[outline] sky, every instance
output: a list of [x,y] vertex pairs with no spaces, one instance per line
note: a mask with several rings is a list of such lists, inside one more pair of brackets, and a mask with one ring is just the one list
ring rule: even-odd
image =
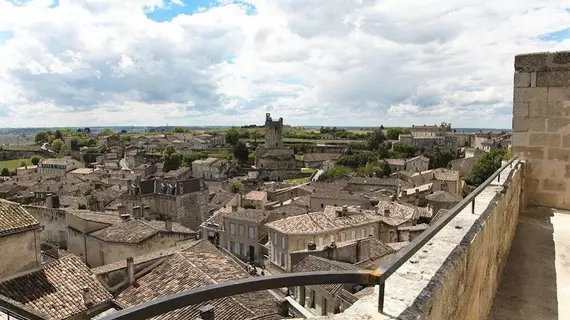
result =
[[0,0],[0,127],[93,126],[133,125],[138,126],[182,125],[191,126],[263,124],[267,112],[291,125],[383,126],[407,126],[450,122],[455,127],[511,128],[513,67],[514,55],[520,53],[563,50],[570,48],[570,1],[559,0],[193,0]]

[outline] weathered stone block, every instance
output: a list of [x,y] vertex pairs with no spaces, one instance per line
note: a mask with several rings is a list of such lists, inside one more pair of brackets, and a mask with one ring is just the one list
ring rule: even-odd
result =
[[518,102],[513,105],[513,116],[516,117],[528,117],[529,115],[530,103],[528,102]]
[[525,188],[529,190],[539,190],[540,182],[540,180],[539,179],[527,178],[529,179],[525,179]]
[[[570,71],[562,70],[558,71],[554,71],[538,72],[536,78],[536,87],[561,87],[570,86]],[[529,78],[529,85],[530,83],[530,76]]]
[[547,69],[547,61],[549,56],[549,52],[544,52],[540,53],[520,54],[515,56],[514,67],[517,72],[526,72],[539,71],[543,71]]
[[570,149],[569,149],[550,148],[552,149],[548,149],[547,154],[547,159],[550,160],[555,160],[566,161],[564,162],[570,161]]
[[514,109],[523,108],[522,112],[526,106],[522,106],[523,103],[528,103],[529,116],[534,117],[544,117],[548,115],[548,111],[547,96],[548,91],[546,87],[537,88],[514,88]]
[[555,191],[557,192],[566,190],[566,183],[564,180],[560,179],[553,178],[549,178],[544,180],[543,181],[543,189],[549,191]]
[[570,133],[570,119],[553,118],[549,118],[548,120],[547,118],[547,131],[549,132]]
[[570,178],[570,164],[566,164],[565,167],[565,178]]
[[552,192],[537,192],[535,193],[531,193],[529,197],[529,204],[534,205],[538,205],[551,207],[555,207],[559,206],[560,201],[559,200],[559,194]]
[[529,137],[530,133],[526,132],[518,132],[512,135],[511,141],[513,146],[529,146]]
[[530,75],[531,73],[530,87],[536,87],[536,84],[537,72],[531,72]]
[[544,157],[544,148],[542,147],[536,147],[514,146],[513,144],[512,151],[513,153],[519,155],[523,158],[528,159],[543,159]]
[[527,131],[536,132],[544,132],[546,129],[546,118],[539,118],[517,117],[513,117],[512,124],[513,132],[529,132]]
[[531,79],[531,73],[525,72],[521,72],[519,73],[515,73],[514,76],[514,87],[522,88],[526,87],[530,87]]
[[558,134],[536,133],[531,133],[530,136],[529,142],[530,146],[534,146],[555,147],[560,147],[561,141],[560,135]]
[[564,134],[566,135],[562,135],[562,147],[565,148],[570,148],[570,134]]
[[549,87],[547,96],[548,104],[548,113],[550,117],[570,117],[570,87]]

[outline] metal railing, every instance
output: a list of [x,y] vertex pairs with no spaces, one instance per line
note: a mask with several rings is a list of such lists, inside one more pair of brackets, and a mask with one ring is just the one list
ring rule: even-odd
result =
[[385,281],[401,266],[418,251],[465,208],[471,203],[471,212],[475,214],[475,199],[484,189],[496,180],[500,183],[501,173],[508,167],[512,168],[514,161],[518,158],[514,157],[491,175],[488,179],[417,237],[412,240],[407,246],[396,253],[391,259],[376,270],[370,271],[342,272],[317,272],[295,273],[249,278],[202,287],[187,291],[177,293],[163,297],[128,308],[103,318],[103,320],[116,320],[143,319],[157,316],[187,306],[229,296],[262,290],[311,285],[346,283],[374,285],[379,285],[378,311],[383,313]]

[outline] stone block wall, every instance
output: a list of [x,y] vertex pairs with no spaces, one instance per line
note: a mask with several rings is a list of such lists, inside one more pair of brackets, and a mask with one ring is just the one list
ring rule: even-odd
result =
[[570,51],[554,52],[523,54],[515,56],[514,92],[513,107],[513,134],[512,143],[513,153],[529,161],[528,177],[525,188],[528,192],[524,195],[527,203],[533,205],[540,205],[564,209],[570,209]]

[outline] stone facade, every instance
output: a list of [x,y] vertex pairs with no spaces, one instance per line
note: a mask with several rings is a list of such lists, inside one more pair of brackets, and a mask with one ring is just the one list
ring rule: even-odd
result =
[[528,160],[530,167],[529,174],[532,178],[527,179],[525,189],[529,191],[528,196],[528,204],[547,206],[570,210],[570,51],[562,52],[524,54],[515,56],[513,123],[513,133],[512,142],[513,154],[517,154]]
[[66,211],[61,209],[36,206],[31,206],[25,205],[24,208],[43,226],[43,230],[40,233],[40,238],[42,242],[47,242],[57,244],[62,248],[65,249],[67,244],[67,234],[66,215]]
[[281,118],[277,121],[273,121],[271,117],[270,113],[266,113],[265,130],[265,148],[283,148],[283,138],[282,140],[283,132],[283,118]]
[[41,267],[40,246],[40,233],[39,229],[35,229],[14,233],[0,237],[0,256],[2,257],[0,260],[0,280],[3,280],[17,276],[23,273],[33,271]]

